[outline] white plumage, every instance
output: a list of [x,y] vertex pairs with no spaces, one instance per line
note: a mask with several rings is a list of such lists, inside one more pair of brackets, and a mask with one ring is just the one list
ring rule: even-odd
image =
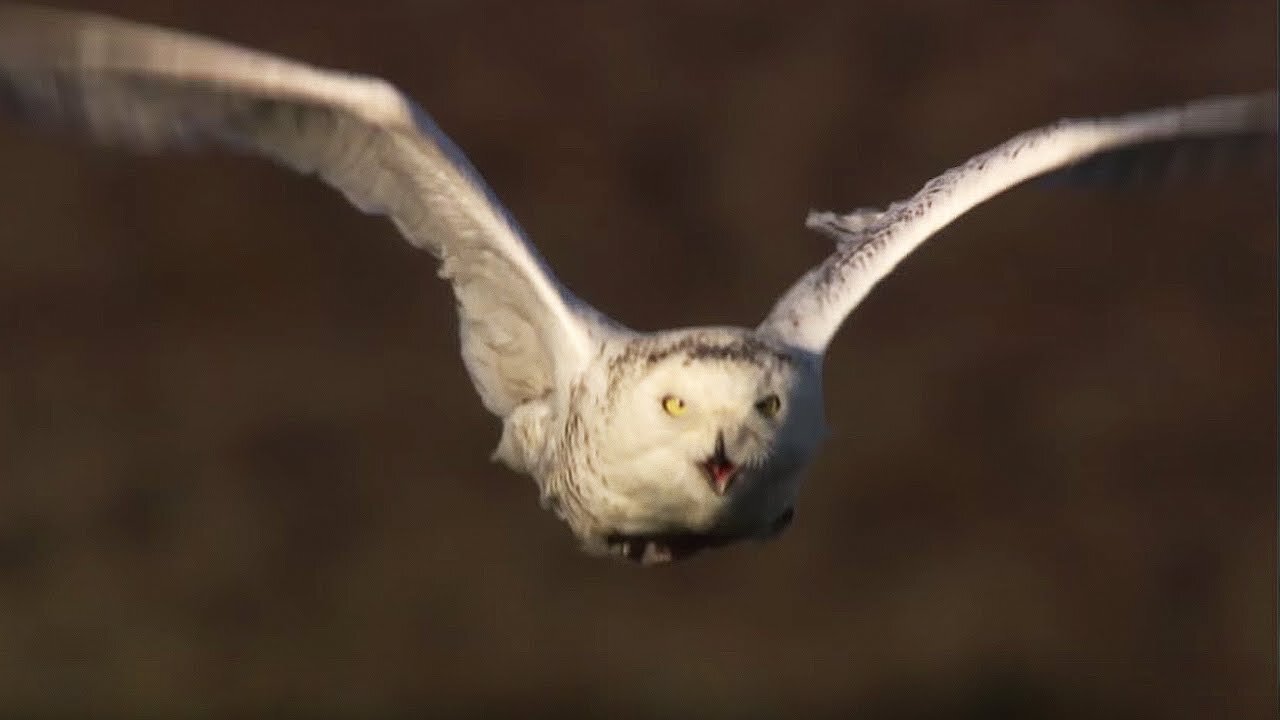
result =
[[822,355],[846,316],[880,279],[920,243],[975,205],[1026,180],[1152,145],[1274,135],[1276,115],[1275,93],[1216,98],[1114,118],[1063,121],[1023,134],[941,175],[905,202],[845,214],[811,213],[806,225],[835,237],[837,250],[784,294],[758,328],[696,328],[639,334],[607,318],[564,288],[464,156],[421,109],[383,80],[325,70],[193,35],[95,15],[20,6],[0,7],[0,110],[17,118],[71,125],[99,140],[147,150],[214,145],[265,156],[305,173],[315,173],[365,211],[388,216],[410,243],[435,255],[457,298],[463,361],[485,407],[504,423],[494,457],[537,481],[545,505],[564,519],[588,551],[656,563],[736,540],[772,536],[790,523],[801,476],[823,438]]

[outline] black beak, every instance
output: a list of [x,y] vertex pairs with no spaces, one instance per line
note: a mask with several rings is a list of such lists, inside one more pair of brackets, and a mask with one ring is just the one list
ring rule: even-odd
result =
[[717,433],[715,448],[712,455],[704,462],[703,467],[707,474],[713,489],[718,495],[723,495],[727,492],[737,473],[738,467],[726,455],[723,431]]

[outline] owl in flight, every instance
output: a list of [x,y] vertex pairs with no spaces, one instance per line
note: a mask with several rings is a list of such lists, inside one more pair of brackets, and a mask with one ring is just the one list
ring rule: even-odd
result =
[[936,177],[910,198],[881,210],[810,214],[805,224],[832,237],[835,250],[796,282],[756,327],[702,327],[640,333],[614,322],[565,288],[459,149],[414,102],[381,79],[318,68],[212,39],[93,14],[7,4],[0,7],[0,115],[73,127],[97,140],[147,151],[218,146],[263,156],[303,173],[314,173],[365,212],[388,216],[408,242],[435,255],[456,296],[462,359],[483,405],[503,423],[494,458],[535,479],[542,504],[568,525],[585,550],[649,564],[682,558],[707,547],[774,536],[790,525],[801,476],[824,438],[823,355],[847,314],[910,252],[964,211],[1037,175],[1063,177],[1120,167],[1140,151],[1187,149],[1273,137],[1276,123],[1275,92],[1214,98],[1117,117],[1063,120],[1022,134]]

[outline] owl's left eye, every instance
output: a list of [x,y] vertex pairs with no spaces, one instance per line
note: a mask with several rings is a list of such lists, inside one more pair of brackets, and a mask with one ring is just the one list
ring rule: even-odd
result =
[[771,394],[755,404],[756,408],[764,417],[772,419],[778,414],[781,408],[781,400],[777,394]]
[[662,406],[667,413],[672,416],[677,416],[681,415],[685,412],[687,407],[685,401],[680,397],[672,395],[666,395],[662,401]]

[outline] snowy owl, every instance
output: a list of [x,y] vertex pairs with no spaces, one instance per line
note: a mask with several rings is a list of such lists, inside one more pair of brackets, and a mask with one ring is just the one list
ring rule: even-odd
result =
[[928,182],[915,196],[881,210],[810,214],[805,224],[834,238],[834,252],[795,283],[756,327],[705,327],[638,333],[610,319],[564,288],[463,154],[419,107],[384,80],[318,68],[195,35],[90,14],[17,6],[0,7],[0,111],[17,119],[74,126],[96,140],[147,150],[219,146],[263,156],[301,172],[316,174],[362,210],[387,216],[410,243],[433,254],[456,296],[462,359],[484,406],[502,422],[494,458],[535,480],[542,504],[567,524],[585,550],[649,564],[681,558],[704,548],[777,535],[791,523],[801,476],[824,438],[823,354],[846,316],[911,250],[970,208],[1035,176],[1086,171],[1140,148],[1266,137],[1275,133],[1275,93],[1214,98],[1111,118],[1066,120],[1025,132]]

